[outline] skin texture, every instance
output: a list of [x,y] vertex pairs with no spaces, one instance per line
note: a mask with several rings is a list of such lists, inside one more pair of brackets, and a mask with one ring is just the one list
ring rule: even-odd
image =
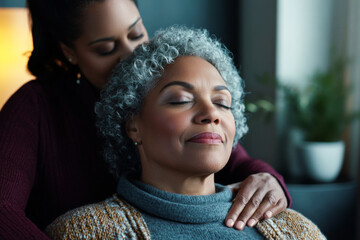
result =
[[[139,143],[138,148],[140,155],[142,167],[142,181],[165,191],[189,195],[207,195],[215,193],[214,174],[225,166],[230,156],[235,132],[235,125],[234,118],[230,109],[231,103],[231,96],[224,81],[215,67],[202,58],[191,56],[177,58],[174,63],[166,66],[164,74],[154,89],[152,89],[146,97],[140,114],[127,123],[128,134],[134,141]],[[215,140],[209,135],[216,135]],[[207,135],[202,133],[212,133]]]
[[[130,55],[135,48],[140,44],[148,40],[148,35],[136,6],[131,0],[107,0],[103,2],[94,2],[85,9],[83,13],[82,26],[82,34],[73,44],[72,48],[60,42],[60,46],[64,54],[71,64],[78,65],[83,75],[96,87],[100,89],[105,85],[113,67],[120,61]],[[240,184],[235,185],[234,190],[238,192],[232,208],[230,210],[225,222],[228,227],[234,227],[240,230],[244,228],[245,224],[249,226],[253,226],[261,219],[276,215],[287,207],[287,200],[281,187],[276,178],[269,174],[265,173],[258,173],[252,175],[247,178]]]

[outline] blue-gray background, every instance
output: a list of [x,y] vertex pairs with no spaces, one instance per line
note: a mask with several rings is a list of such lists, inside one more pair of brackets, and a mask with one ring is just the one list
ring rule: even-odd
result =
[[0,7],[24,7],[25,5],[25,0],[0,0]]

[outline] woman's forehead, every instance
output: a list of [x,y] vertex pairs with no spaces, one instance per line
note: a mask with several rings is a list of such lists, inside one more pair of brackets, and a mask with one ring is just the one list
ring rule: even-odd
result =
[[213,85],[227,85],[223,79],[217,69],[210,63],[206,60],[200,57],[196,56],[182,56],[177,58],[176,58],[174,62],[165,66],[163,74],[159,81],[159,85],[164,85],[171,81],[181,81],[190,83],[194,84],[198,84],[202,83],[210,86]]
[[134,2],[130,0],[108,0],[104,1],[95,1],[85,8],[82,15],[82,34],[88,38],[93,39],[112,36],[117,35],[122,32],[127,33],[129,27],[135,22],[139,19],[140,15],[136,6]]

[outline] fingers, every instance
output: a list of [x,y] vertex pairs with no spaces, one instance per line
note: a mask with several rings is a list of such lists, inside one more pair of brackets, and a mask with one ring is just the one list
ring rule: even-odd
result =
[[[258,190],[251,198],[247,203],[240,214],[237,220],[237,222],[241,222],[241,224],[235,224],[235,228],[239,230],[242,230],[247,224],[250,228],[251,227],[255,226],[258,221],[262,218],[261,214],[264,210],[265,205],[263,201],[265,195],[265,191]],[[256,210],[260,211],[257,213],[260,213],[259,216],[253,215],[258,211]]]
[[234,227],[240,230],[242,230],[245,226],[246,221],[238,220],[239,215],[241,214],[251,198],[257,190],[256,188],[252,187],[251,179],[246,179],[240,186],[237,194],[234,200],[233,199],[233,204],[226,217],[225,224],[226,226],[230,227]]
[[246,207],[243,212],[244,214],[242,217],[242,213],[239,217],[239,219],[244,218],[244,222],[246,219],[248,227],[252,227],[256,225],[260,220],[264,219],[268,219],[276,215],[282,211],[286,208],[286,202],[281,196],[277,196],[275,192],[270,192],[266,194],[261,203],[257,208],[251,207],[249,207],[249,211]]
[[287,205],[287,199],[281,187],[275,178],[269,174],[256,174],[249,177],[240,185],[238,193],[233,202],[233,205],[228,214],[225,221],[225,225],[229,227],[233,227],[241,231],[246,225],[253,228],[260,220],[269,218],[276,215],[285,209]]
[[276,204],[272,204],[274,203],[270,202],[269,207],[263,215],[264,218],[267,219],[272,218],[270,217],[275,216],[286,209],[287,205],[288,205],[287,202],[286,196],[285,195],[279,199]]

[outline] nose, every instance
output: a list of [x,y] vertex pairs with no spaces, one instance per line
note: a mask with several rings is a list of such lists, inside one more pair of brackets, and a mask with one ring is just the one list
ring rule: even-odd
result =
[[121,47],[120,55],[119,58],[119,62],[122,61],[131,55],[135,49],[139,44],[137,43],[133,43],[129,41],[124,41]]
[[196,124],[210,124],[215,123],[213,124],[217,125],[220,123],[220,119],[219,112],[215,105],[210,101],[211,102],[207,102],[199,103],[199,108],[197,113],[194,119]]

